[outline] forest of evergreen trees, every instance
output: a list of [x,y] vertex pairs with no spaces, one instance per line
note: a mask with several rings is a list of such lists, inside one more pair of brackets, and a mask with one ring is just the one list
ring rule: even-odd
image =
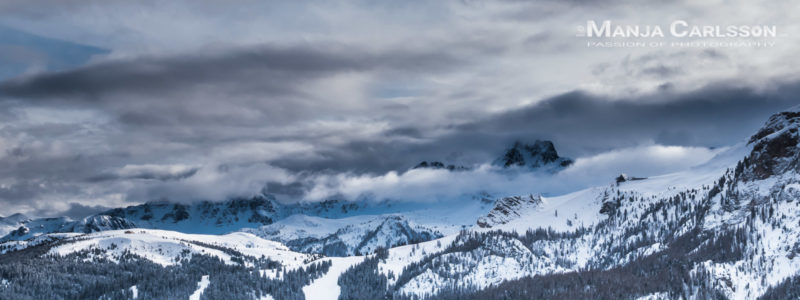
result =
[[[268,259],[239,256],[232,259],[239,264],[227,264],[218,258],[206,255],[183,253],[175,259],[180,263],[164,267],[130,253],[123,254],[117,262],[102,258],[104,249],[95,248],[64,256],[42,255],[49,247],[44,245],[0,255],[0,277],[6,282],[0,286],[1,299],[131,299],[133,295],[131,288],[135,285],[139,299],[185,299],[197,289],[197,285],[203,275],[209,275],[210,283],[202,295],[202,299],[254,299],[268,294],[277,299],[305,299],[301,288],[326,273],[330,267],[330,260],[314,263],[304,268],[285,271],[279,263]],[[275,269],[283,274],[277,279],[265,278],[258,270]],[[253,265],[247,267],[245,261]]]
[[[629,299],[656,293],[666,293],[672,298],[688,297],[692,295],[701,299],[726,299],[712,284],[709,273],[702,269],[694,273],[690,272],[697,263],[710,260],[718,263],[740,260],[744,257],[749,234],[746,228],[739,228],[708,235],[697,228],[671,241],[666,250],[635,260],[623,266],[606,269],[599,268],[574,272],[528,277],[509,281],[484,289],[479,289],[468,284],[450,285],[426,296],[404,295],[398,290],[411,279],[427,270],[431,270],[443,277],[450,276],[444,263],[436,263],[434,259],[444,254],[469,251],[496,237],[519,239],[529,245],[536,240],[555,239],[580,234],[583,228],[571,233],[559,233],[544,229],[530,231],[523,235],[505,232],[465,232],[451,245],[440,252],[429,255],[420,261],[406,267],[392,286],[387,284],[387,277],[378,271],[378,264],[382,258],[378,255],[369,258],[345,272],[339,280],[342,291],[340,299],[559,299]],[[781,295],[797,293],[798,289],[786,282],[783,287],[772,293]],[[459,283],[461,278],[454,278]]]

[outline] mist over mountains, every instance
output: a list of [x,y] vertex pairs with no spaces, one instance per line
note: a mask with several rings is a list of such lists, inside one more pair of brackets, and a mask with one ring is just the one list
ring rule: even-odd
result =
[[[411,299],[800,299],[800,82],[796,27],[800,6],[790,1],[495,1],[477,0],[399,1],[264,1],[242,0],[102,1],[0,0],[0,299]],[[658,28],[678,31],[655,35]]]
[[[794,285],[800,266],[797,233],[799,187],[798,172],[800,107],[774,114],[750,139],[722,150],[705,163],[678,172],[648,177],[605,177],[606,184],[554,196],[537,194],[507,195],[479,193],[454,200],[429,201],[375,200],[281,203],[270,195],[190,204],[155,202],[111,210],[76,221],[65,218],[30,219],[18,214],[0,219],[7,233],[0,244],[1,293],[15,297],[73,297],[90,293],[99,297],[134,298],[143,295],[181,297],[196,293],[213,298],[222,290],[231,289],[238,300],[262,297],[315,298],[323,289],[334,288],[339,299],[409,298],[440,299],[460,298],[477,299],[499,297],[524,298],[649,297],[658,299],[687,298],[791,298],[800,295]],[[540,141],[532,145],[516,144],[497,160],[511,163],[514,172],[532,172],[549,177],[568,171],[570,160],[556,155],[553,143]],[[72,285],[72,289],[31,290],[28,285],[40,281],[13,271],[25,262],[38,262],[28,272],[62,272],[67,267],[71,277],[50,277],[48,283]],[[142,274],[166,267],[158,280],[180,288],[165,289],[148,276],[130,276],[134,263]],[[468,171],[434,167],[430,171],[458,175]],[[87,279],[103,283],[89,289]],[[494,171],[508,176],[509,169],[502,167]]]

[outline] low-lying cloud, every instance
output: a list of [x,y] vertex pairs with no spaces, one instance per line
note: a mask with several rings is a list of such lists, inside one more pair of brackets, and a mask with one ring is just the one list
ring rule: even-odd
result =
[[473,196],[482,193],[488,193],[496,197],[526,194],[558,195],[584,188],[611,183],[619,174],[626,173],[633,176],[644,177],[679,171],[706,162],[723,149],[713,150],[707,148],[653,145],[639,147],[618,149],[591,156],[578,158],[573,165],[555,174],[541,172],[516,170],[512,171],[488,164],[481,164],[470,170],[453,172],[442,169],[413,169],[402,172],[391,171],[377,176],[361,174],[342,174],[315,176],[309,179],[311,184],[305,196],[306,200],[315,201],[338,197],[346,199],[389,199],[411,201],[427,201],[450,200]]

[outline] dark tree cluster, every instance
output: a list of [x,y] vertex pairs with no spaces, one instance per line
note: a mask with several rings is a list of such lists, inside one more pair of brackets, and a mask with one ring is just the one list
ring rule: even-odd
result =
[[[258,258],[243,256],[233,256],[233,264],[227,263],[216,257],[183,252],[176,259],[177,264],[165,267],[126,251],[113,261],[106,259],[106,249],[92,248],[65,256],[45,255],[53,244],[36,246],[0,255],[0,295],[0,299],[131,299],[133,295],[132,286],[136,288],[139,299],[185,299],[196,290],[202,276],[209,276],[210,283],[202,295],[202,299],[250,299],[270,295],[277,299],[305,299],[301,288],[326,273],[332,263],[327,260],[296,269],[282,271],[279,263],[264,257]],[[260,274],[262,269],[275,269],[281,276],[269,278]],[[227,248],[228,253],[238,253]]]
[[347,269],[338,279],[338,283],[341,289],[339,299],[350,300],[361,300],[382,299],[388,297],[388,278],[379,271],[378,264],[383,261],[388,257],[388,251],[384,248],[378,248],[375,255],[370,256],[360,263]]

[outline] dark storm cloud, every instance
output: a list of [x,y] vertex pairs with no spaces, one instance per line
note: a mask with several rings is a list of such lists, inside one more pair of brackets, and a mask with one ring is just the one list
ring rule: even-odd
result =
[[700,90],[682,94],[670,93],[655,94],[625,99],[610,99],[579,92],[573,92],[554,97],[524,108],[496,115],[485,120],[458,126],[457,140],[471,136],[496,136],[514,139],[548,138],[558,141],[573,153],[583,154],[594,149],[603,150],[633,145],[649,139],[656,143],[671,145],[717,147],[733,144],[746,138],[761,126],[771,114],[800,103],[800,99],[795,96],[800,89],[800,85],[794,83],[769,91],[756,91],[731,85],[710,86]]
[[192,54],[179,56],[121,59],[97,63],[70,71],[47,73],[0,82],[0,100],[16,100],[23,105],[54,105],[58,107],[102,110],[124,125],[131,135],[144,129],[143,136],[152,136],[152,129],[146,128],[160,126],[158,136],[169,137],[174,140],[208,140],[211,135],[229,140],[232,132],[251,132],[247,128],[260,128],[340,115],[346,112],[369,110],[370,103],[359,103],[347,93],[339,98],[323,89],[337,89],[338,80],[357,80],[362,77],[381,78],[438,74],[465,64],[460,57],[443,51],[407,50],[399,48],[383,51],[367,51],[340,44],[319,43],[296,46],[262,46],[213,51],[209,50],[212,54]]
[[175,169],[164,168],[160,166],[138,166],[134,168],[128,168],[131,166],[125,166],[127,167],[115,172],[102,174],[88,178],[89,181],[96,182],[113,180],[128,179],[157,180],[164,181],[179,180],[191,177],[195,175],[199,169],[198,167],[183,167]]
[[303,183],[299,181],[286,184],[275,182],[267,182],[263,192],[274,194],[285,195],[292,197],[296,197],[299,198],[307,191],[308,187],[303,185]]
[[[296,171],[310,171],[339,172],[350,171],[358,173],[380,173],[393,170],[405,170],[413,166],[421,160],[428,159],[423,157],[438,155],[438,150],[453,149],[446,144],[433,143],[417,144],[400,142],[389,139],[374,139],[372,140],[354,140],[338,147],[319,150],[319,157],[315,159],[296,159],[288,157],[281,160],[272,162],[274,165]],[[436,156],[429,159],[436,159]]]
[[442,69],[457,63],[457,59],[444,53],[419,53],[398,51],[394,53],[371,53],[340,45],[311,45],[307,46],[285,47],[263,46],[215,54],[141,58],[105,62],[65,72],[48,73],[28,78],[22,78],[5,82],[0,87],[0,94],[28,99],[35,98],[74,97],[88,101],[114,101],[114,97],[100,97],[115,93],[156,94],[210,84],[234,83],[274,94],[285,94],[294,92],[293,88],[306,80],[339,72],[376,70],[393,71],[418,71]]
[[[650,144],[721,146],[740,141],[753,132],[772,113],[792,104],[796,90],[789,87],[763,92],[729,85],[697,89],[699,85],[736,79],[758,89],[771,85],[775,78],[795,78],[791,59],[777,47],[769,49],[590,49],[574,36],[574,28],[589,19],[613,18],[615,23],[645,24],[667,15],[702,18],[710,23],[726,24],[731,15],[748,24],[752,5],[698,6],[662,3],[567,1],[448,1],[381,4],[362,2],[244,2],[229,6],[212,1],[48,1],[46,6],[37,1],[0,1],[1,22],[40,35],[111,49],[110,56],[75,69],[46,73],[33,73],[0,83],[0,204],[29,211],[74,210],[69,204],[114,206],[157,199],[183,200],[216,200],[260,190],[300,197],[313,186],[304,181],[318,174],[334,177],[408,169],[423,160],[463,164],[490,162],[516,140],[553,139],[560,154],[575,158],[621,148]],[[779,4],[772,12],[791,12],[792,6]],[[541,98],[576,89],[588,89],[545,99]],[[756,18],[782,20],[782,16],[760,15]],[[612,95],[641,95],[622,99]],[[74,215],[84,214],[76,205]]]
[[515,141],[531,142],[537,139],[552,139],[561,155],[571,157],[591,155],[610,150],[653,143],[664,145],[712,147],[728,146],[744,140],[751,135],[774,113],[800,103],[800,99],[796,97],[800,91],[800,84],[786,84],[771,91],[760,91],[728,85],[718,85],[683,94],[665,93],[625,99],[611,99],[576,91],[553,97],[525,107],[493,115],[469,123],[452,125],[446,135],[423,138],[427,129],[403,127],[385,131],[387,137],[399,136],[419,138],[411,142],[393,139],[365,141],[353,141],[339,148],[323,151],[319,160],[281,160],[277,165],[295,170],[331,170],[381,173],[391,170],[405,170],[422,160],[443,160],[448,163],[480,163],[489,162],[498,156]]
[[[372,76],[394,76],[401,74],[437,73],[462,64],[456,56],[444,52],[395,49],[387,51],[370,51],[342,45],[321,44],[295,46],[262,46],[179,56],[120,59],[96,63],[69,71],[52,72],[0,82],[0,115],[8,126],[0,126],[0,179],[5,179],[0,190],[0,201],[14,206],[39,204],[56,194],[79,198],[101,185],[131,195],[130,201],[146,201],[161,197],[178,198],[186,191],[163,186],[191,180],[201,181],[208,177],[225,179],[223,172],[212,172],[199,179],[194,178],[201,165],[234,164],[243,178],[232,183],[220,183],[240,189],[237,184],[269,175],[247,167],[255,161],[265,161],[250,154],[234,154],[227,146],[241,142],[261,141],[266,142],[288,140],[316,144],[320,134],[313,129],[281,130],[288,123],[302,123],[323,118],[346,118],[344,100],[308,87],[322,80],[357,73],[368,73]],[[189,167],[169,163],[170,159],[188,156],[202,157]],[[89,114],[87,119],[71,119],[71,111]],[[369,110],[365,105],[354,101],[350,109],[360,111]],[[37,117],[29,108],[50,110],[46,116]],[[333,130],[344,140],[351,139],[343,130]],[[259,148],[268,158],[276,150]],[[140,190],[128,191],[128,186],[146,186]],[[224,185],[217,190],[228,191]]]

